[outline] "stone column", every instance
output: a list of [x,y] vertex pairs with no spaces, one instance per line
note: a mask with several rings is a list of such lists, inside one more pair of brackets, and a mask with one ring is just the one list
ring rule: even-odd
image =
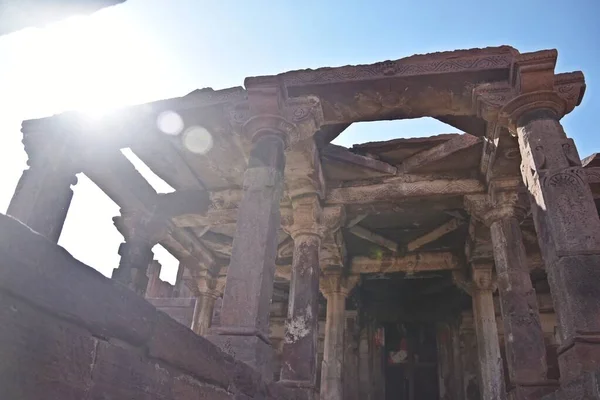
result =
[[343,400],[343,383],[342,381],[344,360],[345,308],[346,299],[351,289],[355,286],[358,281],[358,277],[354,276],[348,277],[343,276],[340,268],[326,271],[321,278],[321,290],[327,301],[327,312],[325,330],[324,357],[322,362],[321,377],[320,400]]
[[143,296],[145,295],[149,279],[147,274],[148,268],[153,259],[154,255],[152,249],[157,242],[157,238],[160,234],[158,229],[159,223],[153,217],[137,211],[121,210],[121,217],[114,217],[114,223],[120,226],[120,230],[125,238],[125,242],[120,245],[119,250],[119,254],[121,257],[118,268],[114,270],[111,278],[127,286],[137,293]]
[[537,399],[557,389],[547,378],[546,351],[535,290],[532,285],[519,221],[526,215],[518,192],[502,192],[494,194],[494,207],[487,215],[486,222],[490,226],[504,331],[504,339],[510,384],[509,391],[510,399]]
[[29,168],[24,171],[19,181],[7,210],[7,214],[17,219],[53,242],[58,242],[69,208],[73,195],[71,187],[77,183],[75,164],[76,154],[70,154],[65,146],[57,143],[45,144],[38,140],[42,138],[37,137],[35,142],[24,133],[24,144],[29,157],[28,162]]
[[500,351],[493,299],[492,262],[482,263],[478,261],[473,264],[473,282],[472,295],[474,322],[476,332],[479,358],[482,399],[487,400],[507,400],[504,379],[503,366]]
[[149,298],[153,298],[157,297],[159,284],[160,284],[160,274],[162,267],[159,261],[155,260],[152,260],[148,268],[147,275],[149,280],[148,281],[145,297]]
[[192,325],[192,330],[197,334],[201,336],[207,335],[211,326],[215,303],[218,298],[220,298],[223,292],[224,281],[221,281],[216,277],[206,272],[206,275],[202,277],[196,278],[197,291],[195,291],[196,301]]
[[111,278],[127,286],[142,296],[145,295],[148,282],[147,269],[154,256],[152,249],[153,245],[142,238],[129,238],[126,242],[122,243],[119,248],[119,254],[121,257],[118,268],[114,270]]
[[343,392],[344,400],[360,400],[359,394],[358,347],[358,310],[348,310],[345,314],[346,321],[345,322],[344,347],[344,355],[342,367],[343,371],[342,376]]
[[565,101],[554,91],[538,91],[519,96],[504,107],[502,115],[508,115],[508,123],[510,131],[517,135],[522,158],[521,172],[532,199],[532,213],[557,315],[562,346],[559,350],[559,362],[562,380],[566,382],[586,371],[597,370],[600,357],[600,238],[600,221],[593,197],[574,142],[567,137],[559,121],[566,109]]
[[323,235],[322,212],[319,198],[315,192],[292,200],[293,212],[293,224],[283,226],[294,239],[294,246],[288,307],[288,314],[285,326],[285,333],[282,356],[281,384],[292,387],[301,388],[306,388],[308,392],[314,391],[316,387],[318,325],[319,281],[320,269],[319,265],[321,241]]
[[[211,331],[210,339],[231,355],[259,370],[268,381],[273,379],[272,363],[273,351],[268,338],[270,302],[272,297],[277,247],[277,237],[280,226],[280,209],[279,205],[282,193],[282,179],[285,162],[283,132],[272,128],[259,128],[253,135],[254,140],[243,184],[244,193],[239,208],[231,259],[228,269],[220,320],[220,326]],[[281,123],[286,123],[276,117],[272,117]]]

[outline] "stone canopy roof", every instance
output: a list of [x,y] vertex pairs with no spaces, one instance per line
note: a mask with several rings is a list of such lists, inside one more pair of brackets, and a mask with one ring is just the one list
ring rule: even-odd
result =
[[[465,244],[475,236],[477,228],[469,225],[464,196],[486,194],[487,184],[493,180],[520,182],[518,143],[507,130],[509,115],[502,112],[504,106],[527,90],[555,91],[561,99],[561,116],[573,110],[580,102],[586,86],[581,72],[553,73],[557,55],[555,49],[523,54],[509,46],[419,55],[375,64],[285,72],[279,75],[247,78],[243,87],[215,90],[207,88],[194,91],[185,96],[131,107],[119,111],[101,121],[92,121],[74,112],[23,123],[24,141],[30,160],[47,156],[48,143],[72,154],[71,167],[85,174],[122,208],[122,216],[114,222],[123,233],[130,229],[130,211],[150,215],[156,223],[151,227],[161,244],[181,260],[190,260],[191,271],[226,267],[230,255],[243,179],[252,139],[247,132],[254,115],[277,113],[294,127],[289,131],[282,213],[284,222],[291,211],[291,198],[309,190],[316,191],[324,207],[343,209],[344,220],[337,237],[324,241],[325,257],[354,260],[351,267],[356,273],[417,272],[447,264],[446,269],[456,268],[456,257],[465,257]],[[424,138],[413,138],[358,144],[348,149],[330,143],[354,122],[433,117],[455,128],[456,132]],[[157,194],[118,149],[130,148],[150,169],[175,189],[175,193]],[[279,236],[278,275],[282,281],[288,279],[293,246],[292,240],[282,229]],[[176,134],[164,134],[156,124],[163,113],[174,113],[183,125]],[[199,129],[209,136],[209,149],[204,152],[191,151],[187,139]],[[535,250],[537,243],[528,243]]]

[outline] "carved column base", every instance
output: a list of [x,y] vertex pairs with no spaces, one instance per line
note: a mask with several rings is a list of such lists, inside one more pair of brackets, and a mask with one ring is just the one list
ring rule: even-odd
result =
[[554,393],[559,389],[559,385],[558,381],[545,381],[537,383],[517,384],[508,390],[508,400],[540,400],[546,395]]
[[223,328],[210,329],[210,333],[205,337],[210,341],[219,347],[226,353],[238,360],[245,363],[260,373],[266,382],[273,381],[274,376],[273,365],[274,355],[274,350],[271,345],[262,338],[255,335],[234,335],[220,334],[223,330]]

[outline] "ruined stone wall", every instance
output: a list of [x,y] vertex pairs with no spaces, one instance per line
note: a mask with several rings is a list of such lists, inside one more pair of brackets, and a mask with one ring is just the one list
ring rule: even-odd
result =
[[68,252],[37,234],[12,218],[0,214],[0,386],[3,399],[36,400],[44,398],[65,400],[96,399],[126,400],[137,399],[185,400],[190,399],[288,399],[288,395],[275,385],[265,383],[255,371],[220,351],[217,347],[166,315],[125,287],[104,277],[96,271],[74,259]]
[[159,310],[165,313],[186,327],[191,327],[194,313],[194,309],[197,299],[193,298],[147,298],[146,300]]

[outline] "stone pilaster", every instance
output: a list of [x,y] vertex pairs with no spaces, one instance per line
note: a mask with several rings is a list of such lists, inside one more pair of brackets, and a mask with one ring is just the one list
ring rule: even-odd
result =
[[490,228],[504,330],[504,338],[510,385],[508,389],[511,399],[539,399],[542,395],[556,390],[556,384],[547,380],[546,350],[535,290],[532,285],[519,222],[526,214],[527,199],[523,199],[522,193],[515,190],[507,191],[495,191],[492,184],[492,207],[485,217],[485,222]]
[[[28,164],[29,168],[24,171],[19,181],[7,210],[7,214],[19,220],[37,232],[54,242],[58,242],[69,208],[73,195],[71,187],[77,183],[76,173],[80,171],[76,167],[77,154],[70,154],[70,147],[64,144],[64,140],[60,140],[46,132],[41,132],[33,136],[25,132],[23,142],[28,155]],[[46,138],[40,135],[48,136],[50,140],[54,138],[57,142],[46,143]]]
[[201,336],[207,335],[211,326],[212,319],[216,300],[222,296],[225,282],[207,272],[203,276],[195,278],[196,284],[195,292],[196,300],[192,325],[192,330],[197,334]]
[[600,223],[594,200],[573,141],[567,137],[559,121],[566,109],[566,102],[555,91],[543,90],[524,94],[514,99],[503,108],[502,112],[512,133],[517,135],[522,158],[521,172],[532,200],[532,213],[557,315],[562,345],[558,352],[562,384],[585,372],[598,369],[600,357],[600,287],[596,284],[600,279]]
[[317,351],[318,329],[319,277],[320,273],[319,258],[321,243],[324,231],[322,210],[317,193],[303,195],[292,200],[293,224],[284,223],[284,227],[294,240],[294,247],[287,318],[285,328],[285,334],[282,357],[281,383],[288,386],[306,388],[310,391],[315,390],[317,365],[316,357]]
[[245,173],[243,187],[244,193],[239,208],[231,259],[229,264],[220,318],[220,326],[211,331],[210,339],[231,355],[255,368],[268,380],[273,380],[272,364],[273,351],[268,338],[270,302],[272,297],[277,247],[277,236],[280,225],[280,202],[283,186],[283,172],[285,163],[283,131],[278,127],[288,124],[283,118],[272,116],[257,116],[247,122],[253,127],[252,132],[253,142],[247,169]]
[[321,377],[320,400],[344,400],[342,376],[343,378],[344,356],[345,314],[345,307],[346,299],[349,293],[358,281],[358,276],[344,277],[340,268],[325,271],[321,279],[320,287],[323,294],[327,300],[327,313],[325,331],[324,356],[321,371]]
[[488,400],[503,400],[507,399],[505,387],[502,361],[500,352],[498,335],[494,308],[493,295],[494,287],[492,279],[493,267],[491,262],[478,262],[472,262],[473,284],[472,295],[474,322],[477,338],[480,372],[482,399]]

